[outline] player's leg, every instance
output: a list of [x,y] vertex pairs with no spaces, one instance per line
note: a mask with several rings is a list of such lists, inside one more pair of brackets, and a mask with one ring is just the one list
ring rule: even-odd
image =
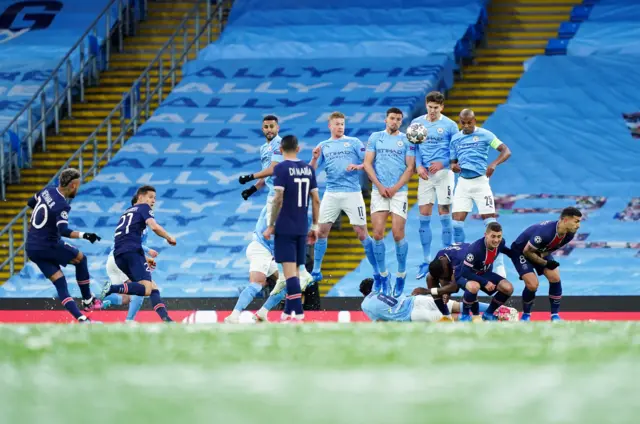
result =
[[145,297],[137,296],[122,295],[123,301],[123,305],[129,305],[125,321],[134,321],[137,314],[141,308],[144,301]]
[[493,296],[488,308],[483,312],[482,319],[484,320],[493,321],[498,319],[494,314],[496,310],[506,302],[510,298],[513,293],[513,285],[497,273],[489,272],[491,273],[484,273],[482,277],[495,284],[496,288],[492,292]]
[[395,286],[394,284],[393,296],[397,298],[402,295],[404,288],[406,277],[406,267],[408,251],[408,244],[405,237],[406,220],[408,211],[408,192],[397,192],[391,200],[392,234],[395,242],[396,254],[398,265]]
[[341,212],[339,201],[339,194],[335,193],[325,192],[322,198],[320,207],[319,216],[318,238],[314,247],[314,266],[312,272],[315,282],[322,280],[321,268],[323,260],[327,247],[329,233],[334,222],[339,216]]
[[432,239],[432,233],[430,225],[431,218],[434,202],[435,204],[436,193],[433,181],[431,179],[427,180],[420,178],[418,185],[419,226],[419,234],[423,252],[424,259],[417,272],[416,279],[424,279],[428,271],[428,266],[431,261],[431,256],[430,252]]
[[238,323],[241,312],[245,310],[258,293],[260,293],[267,284],[267,274],[272,262],[272,256],[269,250],[256,241],[252,241],[247,247],[246,252],[246,256],[249,261],[249,277],[250,283],[243,290],[240,294],[231,314],[225,319],[225,323]]
[[[106,273],[112,285],[122,284],[130,282],[129,278],[117,267],[113,253],[110,253],[107,259],[106,266]],[[113,305],[119,306],[130,302],[130,295],[127,295],[114,293],[107,296],[103,299],[103,309],[106,309]]]
[[53,251],[57,259],[59,264],[65,266],[70,263],[76,267],[76,279],[82,295],[82,306],[85,311],[90,311],[94,309],[100,309],[102,306],[102,302],[93,296],[90,289],[90,278],[87,259],[78,249],[71,245],[61,241]]
[[437,175],[443,174],[439,180],[436,188],[436,192],[438,204],[438,210],[440,218],[442,230],[442,243],[443,247],[447,247],[451,245],[453,240],[453,231],[452,222],[451,207],[454,184],[454,173],[450,170],[440,170]]
[[[551,311],[551,321],[560,321],[561,319],[559,315],[560,305],[561,300],[562,296],[562,288],[559,270],[558,268],[554,269],[555,270],[544,269],[544,274],[549,282],[549,300]],[[549,260],[554,258],[550,257],[544,258]]]
[[365,251],[365,254],[375,274],[376,270],[381,271],[377,262],[377,258],[374,252],[374,240],[369,236],[367,228],[366,211],[366,207],[362,193],[345,193],[341,202],[341,210],[345,212]]
[[470,191],[471,187],[468,179],[463,178],[459,178],[455,188],[452,203],[452,218],[453,240],[456,243],[461,243],[465,241],[464,222],[469,212],[471,212],[473,207],[473,200]]
[[478,292],[480,289],[480,284],[476,281],[467,280],[464,288],[462,316],[460,317],[460,321],[472,321],[472,318],[469,314],[471,313],[477,320],[479,317],[479,307],[477,297]]
[[283,270],[286,280],[286,286],[287,294],[285,298],[285,308],[282,316],[284,321],[289,319],[294,312],[298,321],[304,318],[302,307],[301,290],[298,274],[298,266],[304,263],[304,259],[306,246],[306,236],[278,235],[277,233],[274,238],[274,242],[275,260],[282,265]]
[[543,269],[535,266],[527,260],[525,256],[521,254],[520,255],[514,254],[511,260],[520,278],[524,283],[524,288],[522,294],[523,313],[520,321],[530,321],[530,316],[535,300],[537,290],[539,286],[539,282],[538,275],[543,274]]
[[[482,176],[473,180],[473,199],[477,206],[480,215],[483,220],[485,227],[493,222],[497,222],[494,196],[489,183],[489,178]],[[499,253],[494,262],[493,266],[494,272],[506,279],[506,269],[504,263],[504,255]]]
[[388,274],[386,266],[386,249],[384,241],[386,223],[390,210],[390,199],[382,197],[376,189],[371,192],[370,215],[373,233],[373,243],[372,247],[374,258],[374,262],[373,266],[374,270],[373,276],[374,280],[372,291],[377,292],[382,292],[383,280],[387,278]]
[[413,306],[410,318],[412,322],[434,322],[438,321],[442,318],[442,314],[440,313],[435,305],[433,299],[429,296],[419,295],[414,297]]

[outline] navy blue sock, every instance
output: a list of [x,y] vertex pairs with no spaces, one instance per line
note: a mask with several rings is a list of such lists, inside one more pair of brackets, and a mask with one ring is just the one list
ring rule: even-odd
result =
[[549,284],[549,299],[551,310],[551,314],[558,314],[560,307],[560,303],[562,296],[562,289],[561,282],[560,281]]
[[[465,289],[463,296],[463,315],[469,315],[470,312],[474,304],[477,305],[477,294],[472,293]],[[478,314],[479,312],[475,313]]]
[[128,282],[130,283],[125,283],[117,285],[112,285],[109,290],[108,294],[116,293],[121,294],[128,294],[138,296],[145,296],[145,292],[146,290],[144,285],[140,283],[136,282]]
[[523,313],[530,314],[535,301],[536,293],[535,291],[530,291],[526,286],[523,290],[522,295],[523,309]]
[[479,303],[477,300],[477,294],[476,296],[476,300],[471,306],[471,311],[472,315],[479,315]]
[[77,319],[83,316],[74,300],[70,295],[68,289],[66,280],[64,276],[63,276],[53,282],[53,284],[57,291],[59,299],[65,308]]
[[90,288],[90,274],[89,274],[87,257],[83,255],[83,259],[75,266],[76,270],[76,279],[80,289],[83,300],[89,300],[92,296]]
[[170,320],[166,307],[162,299],[161,299],[159,290],[155,289],[151,291],[150,300],[155,312],[160,316],[163,321]]
[[485,312],[486,314],[491,315],[495,312],[497,308],[504,304],[509,298],[510,296],[499,291],[493,296],[492,300],[489,305]]
[[298,316],[303,315],[303,311],[301,297],[301,290],[300,283],[298,277],[291,277],[286,280],[286,286],[287,294],[285,300],[284,314],[291,315],[293,311]]
[[438,309],[444,316],[450,315],[450,312],[448,306],[444,302],[442,298],[434,298],[434,302],[438,308]]

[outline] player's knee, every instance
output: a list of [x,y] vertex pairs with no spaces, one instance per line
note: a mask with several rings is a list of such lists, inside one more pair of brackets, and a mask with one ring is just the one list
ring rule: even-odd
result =
[[367,230],[365,226],[355,226],[353,227],[360,241],[364,240],[366,238],[367,234]]
[[61,270],[59,270],[54,273],[54,274],[49,277],[50,281],[54,282],[63,277],[63,274]]
[[452,219],[455,221],[464,221],[465,217],[466,217],[464,212],[456,212],[452,214]]
[[466,290],[474,294],[477,294],[480,289],[480,285],[478,282],[472,281],[468,281],[465,286]]
[[122,305],[128,305],[130,302],[131,297],[130,296],[125,294],[121,294],[122,301]]
[[145,296],[150,296],[152,291],[152,290],[157,289],[157,286],[151,281],[145,280],[140,281],[140,282],[145,288]]
[[377,241],[382,240],[384,237],[384,227],[376,227],[378,228],[374,228],[373,231],[372,237]]
[[451,209],[450,210],[450,205],[439,205],[438,207],[440,215],[442,215],[449,214]]
[[524,281],[525,285],[528,290],[533,292],[537,291],[539,285],[539,281],[536,279],[528,279]]
[[506,280],[502,280],[498,285],[498,290],[507,295],[510,296],[513,294],[513,286],[510,282]]
[[328,238],[329,233],[331,228],[331,224],[320,224],[318,230],[318,237],[320,238],[324,238],[324,239]]
[[74,259],[70,260],[73,265],[78,265],[84,261],[86,264],[87,260],[83,253],[79,251],[77,255]]
[[395,230],[397,231],[392,231],[394,240],[396,243],[399,242],[405,238],[405,232],[402,230]]

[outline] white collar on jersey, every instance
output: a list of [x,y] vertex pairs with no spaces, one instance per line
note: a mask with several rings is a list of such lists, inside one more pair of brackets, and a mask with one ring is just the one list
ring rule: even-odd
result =
[[61,196],[66,200],[66,198],[60,191],[58,187],[56,187],[56,190],[60,195]]

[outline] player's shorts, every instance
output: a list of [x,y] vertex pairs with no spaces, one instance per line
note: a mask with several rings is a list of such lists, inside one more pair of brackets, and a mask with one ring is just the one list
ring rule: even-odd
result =
[[250,272],[258,272],[263,274],[268,277],[274,274],[277,270],[277,266],[270,251],[257,241],[253,241],[247,246],[246,253],[246,257],[249,261],[249,268]]
[[376,188],[371,193],[371,202],[370,206],[371,214],[382,211],[388,211],[405,219],[407,218],[408,208],[408,191],[397,192],[392,198],[383,198]]
[[49,278],[57,272],[60,271],[60,266],[64,267],[78,256],[79,250],[73,246],[60,240],[57,244],[44,250],[34,249],[27,248],[27,255],[32,262],[39,268],[46,278]]
[[454,194],[452,212],[471,212],[473,208],[474,201],[481,215],[488,214],[494,214],[495,210],[493,193],[489,184],[489,179],[485,175],[470,179],[459,177]]
[[[520,252],[512,251],[513,253],[512,262],[521,280],[525,274],[534,272],[539,276],[544,274],[545,267],[536,265],[532,263]],[[548,255],[543,258],[546,260],[553,260],[552,255]]]
[[295,263],[298,265],[304,265],[306,261],[306,247],[307,235],[292,235],[282,234],[278,235],[277,232],[274,237],[274,251],[275,261],[280,264],[285,263]]
[[130,251],[119,254],[115,259],[116,265],[127,277],[131,282],[138,282],[143,280],[152,281],[151,273],[143,251],[139,250],[140,251]]
[[[472,280],[477,282],[483,285],[490,282],[497,286],[501,281],[506,279],[495,272],[486,272],[482,274],[474,276]],[[460,277],[455,280],[459,288],[464,290],[468,279],[463,277]],[[496,292],[496,290],[489,291],[481,288],[482,291],[490,295]]]
[[454,189],[454,172],[448,169],[443,169],[430,176],[428,180],[425,180],[419,177],[418,192],[418,205],[435,204],[437,199],[438,205],[450,205],[452,202],[452,197]]
[[[442,318],[442,315],[435,303],[434,299],[430,296],[422,295],[414,296],[413,306],[410,318],[412,322],[435,322]],[[450,300],[447,305],[452,312],[453,305],[453,301]]]
[[321,202],[319,215],[319,223],[334,223],[343,210],[349,218],[351,225],[355,225],[362,226],[366,225],[366,206],[361,192],[325,192]]
[[107,275],[111,283],[115,285],[124,283],[130,280],[125,273],[120,270],[117,265],[112,251],[108,257],[106,265],[106,269]]

